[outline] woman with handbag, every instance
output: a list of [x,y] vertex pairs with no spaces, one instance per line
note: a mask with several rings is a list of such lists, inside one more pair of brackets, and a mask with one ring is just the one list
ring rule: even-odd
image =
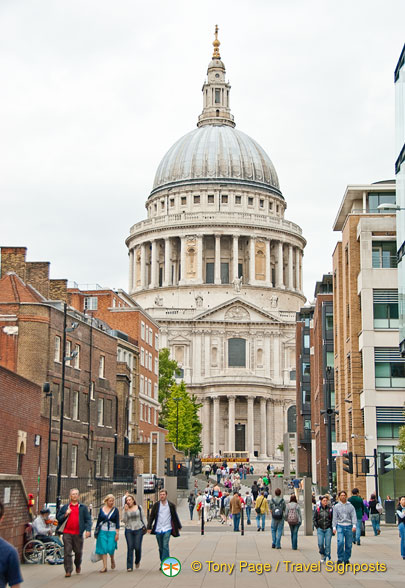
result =
[[133,569],[134,552],[135,550],[135,567],[139,568],[141,559],[142,541],[147,529],[147,524],[144,518],[144,512],[142,506],[137,504],[133,495],[129,494],[126,498],[123,513],[122,520],[125,525],[125,536],[127,544],[127,571],[132,573]]
[[118,509],[115,506],[115,498],[111,493],[105,497],[103,507],[101,507],[99,513],[94,534],[97,538],[95,554],[102,555],[103,567],[100,571],[101,574],[107,572],[107,556],[109,553],[111,560],[111,570],[116,568],[114,555],[119,537],[119,528],[120,526]]

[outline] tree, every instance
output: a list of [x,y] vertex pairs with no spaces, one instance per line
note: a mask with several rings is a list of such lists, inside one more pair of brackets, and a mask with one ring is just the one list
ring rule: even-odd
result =
[[202,426],[198,416],[198,410],[200,407],[195,396],[188,393],[184,381],[179,384],[174,383],[171,387],[170,394],[166,402],[167,414],[167,427],[169,431],[168,439],[176,445],[178,436],[177,449],[181,450],[191,455],[196,455],[201,449],[201,434]]
[[[397,448],[398,451],[405,453],[405,426],[401,426],[399,429],[399,438]],[[405,455],[400,455],[402,456],[395,457],[395,464],[397,468],[401,469],[405,469]]]
[[159,417],[159,426],[167,429],[167,418],[168,414],[167,409],[167,402],[170,395],[171,389],[175,383],[175,375],[180,376],[181,372],[177,362],[169,357],[170,353],[168,348],[162,348],[159,353],[159,391],[158,398],[161,405],[161,411]]

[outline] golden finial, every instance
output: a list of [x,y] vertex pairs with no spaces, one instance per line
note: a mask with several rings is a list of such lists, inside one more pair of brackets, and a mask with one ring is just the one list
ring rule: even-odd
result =
[[213,42],[214,50],[212,58],[215,59],[221,59],[219,51],[220,42],[218,39],[218,25],[216,25],[215,28],[215,39]]

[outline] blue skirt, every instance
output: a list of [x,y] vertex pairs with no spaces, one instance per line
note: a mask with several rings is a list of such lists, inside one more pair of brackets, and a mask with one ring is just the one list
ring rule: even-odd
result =
[[96,553],[101,555],[105,554],[114,555],[114,553],[117,548],[117,542],[115,541],[115,537],[116,531],[112,530],[108,531],[100,530],[97,538],[96,547]]

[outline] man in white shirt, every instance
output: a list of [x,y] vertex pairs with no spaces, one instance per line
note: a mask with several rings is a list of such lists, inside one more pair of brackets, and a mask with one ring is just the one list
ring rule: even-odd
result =
[[33,529],[35,538],[45,543],[49,542],[53,542],[57,544],[62,548],[62,544],[59,538],[55,536],[52,536],[53,530],[53,526],[46,523],[49,518],[50,513],[50,509],[47,508],[43,508],[40,513],[35,519],[33,523]]
[[159,501],[154,504],[151,510],[148,521],[148,532],[156,535],[159,551],[161,566],[164,560],[170,557],[169,548],[169,544],[170,536],[172,535],[176,537],[180,535],[179,531],[182,527],[178,517],[175,505],[167,500],[167,491],[163,488],[159,494]]

